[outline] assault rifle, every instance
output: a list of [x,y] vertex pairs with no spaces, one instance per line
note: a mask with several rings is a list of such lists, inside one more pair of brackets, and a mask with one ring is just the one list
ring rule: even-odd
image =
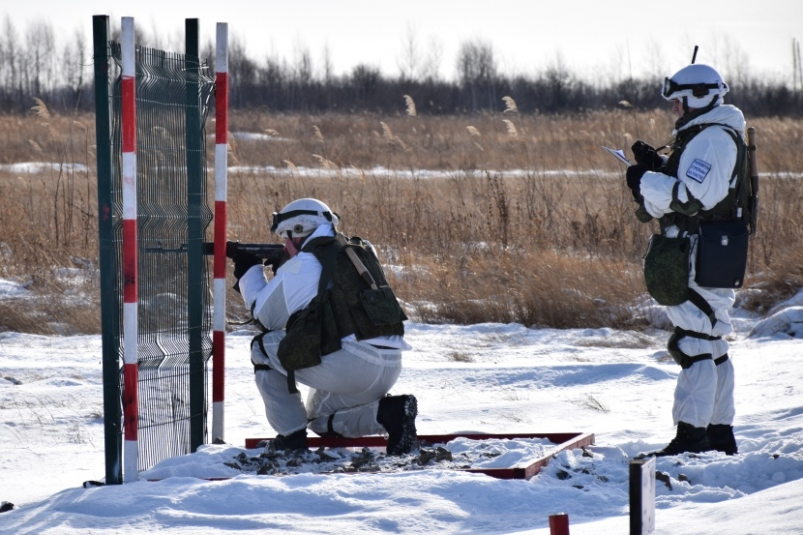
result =
[[[251,254],[263,260],[264,265],[270,265],[276,268],[285,258],[284,244],[241,243],[236,241],[226,241],[226,257],[231,259],[240,251]],[[209,255],[214,254],[214,243],[210,242],[204,242],[204,254]]]

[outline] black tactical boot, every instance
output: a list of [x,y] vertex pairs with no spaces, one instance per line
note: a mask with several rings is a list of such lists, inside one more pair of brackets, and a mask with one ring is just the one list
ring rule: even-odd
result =
[[706,435],[711,449],[725,453],[727,455],[733,455],[739,453],[733,432],[733,427],[725,424],[709,424],[706,431]]
[[279,434],[269,443],[269,447],[276,451],[283,450],[299,451],[308,449],[308,445],[306,428],[304,428],[286,436]]
[[411,452],[417,444],[417,437],[415,423],[415,419],[417,415],[417,399],[411,395],[401,395],[399,396],[386,396],[380,400],[376,420],[388,431],[388,439],[386,451],[388,455],[401,455]]
[[664,456],[670,456],[688,452],[691,453],[698,453],[711,450],[710,449],[706,435],[706,429],[695,427],[684,422],[679,422],[675,438],[663,449],[655,452],[640,454],[635,458],[642,459],[651,456],[661,457]]

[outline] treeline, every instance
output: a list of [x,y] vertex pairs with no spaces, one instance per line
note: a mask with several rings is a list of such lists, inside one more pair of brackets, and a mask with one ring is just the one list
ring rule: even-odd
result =
[[[430,114],[454,114],[506,110],[502,97],[512,97],[519,112],[553,114],[628,107],[645,110],[669,106],[659,94],[662,79],[629,79],[604,85],[596,85],[577,78],[572,72],[547,70],[542,74],[530,77],[498,75],[488,79],[461,79],[457,81],[430,79],[415,81],[384,76],[376,69],[360,64],[350,75],[327,80],[298,78],[271,67],[241,73],[231,73],[231,107],[236,108],[258,107],[279,112],[356,112],[397,113],[404,110],[403,96],[408,95],[415,104],[417,113]],[[725,101],[741,108],[746,115],[756,117],[776,116],[803,117],[803,93],[793,91],[785,84],[748,78],[745,85],[731,90]]]
[[[301,51],[292,63],[273,57],[257,60],[249,56],[241,42],[234,38],[229,50],[230,106],[235,109],[259,108],[276,112],[309,113],[405,113],[405,94],[421,114],[456,114],[503,110],[514,102],[520,112],[552,114],[630,106],[636,109],[650,109],[667,106],[659,94],[662,79],[634,78],[588,82],[561,64],[529,76],[504,74],[499,70],[492,45],[481,41],[466,41],[459,47],[454,80],[442,79],[412,47],[402,53],[398,76],[388,76],[374,66],[363,64],[355,66],[348,74],[334,75],[329,61],[325,57],[321,68],[314,69],[309,51]],[[58,48],[52,27],[45,23],[33,23],[21,35],[7,17],[0,35],[0,109],[6,112],[26,112],[34,105],[33,98],[40,98],[52,109],[66,112],[94,110],[91,46],[79,31],[62,46]],[[738,80],[727,80],[732,88],[726,100],[738,106],[749,116],[803,116],[803,91],[780,81],[757,78],[740,71]],[[210,42],[203,48],[202,59],[214,66],[214,47]],[[137,35],[137,42],[158,48],[159,43],[149,43],[146,35]]]

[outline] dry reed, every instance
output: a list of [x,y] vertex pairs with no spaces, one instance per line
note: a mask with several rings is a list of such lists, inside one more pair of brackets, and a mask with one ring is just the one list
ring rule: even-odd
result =
[[[341,214],[345,233],[363,236],[378,245],[393,285],[413,318],[421,321],[466,323],[496,321],[560,327],[631,326],[645,323],[631,309],[644,294],[639,262],[654,224],[638,224],[619,164],[598,148],[602,145],[625,148],[637,137],[657,146],[666,143],[673,120],[666,110],[643,112],[617,110],[564,116],[514,115],[515,101],[505,99],[507,117],[492,114],[452,117],[417,116],[410,112],[412,99],[405,99],[408,113],[384,117],[368,114],[315,116],[233,112],[229,125],[233,132],[269,133],[270,139],[230,138],[229,235],[244,241],[274,241],[268,234],[269,214],[297,197],[319,197]],[[79,293],[89,296],[83,302],[67,299],[76,289],[59,282],[53,271],[58,267],[97,265],[97,205],[94,168],[94,125],[92,116],[66,117],[51,113],[41,101],[28,117],[0,115],[0,164],[37,161],[55,163],[44,172],[30,173],[0,167],[0,277],[23,281],[39,297],[22,307],[3,302],[0,311],[0,328],[41,332],[63,329],[41,318],[63,318],[74,332],[97,331],[97,274],[87,278]],[[745,305],[763,311],[803,286],[803,232],[797,219],[803,208],[803,155],[788,149],[803,137],[803,121],[786,119],[763,119],[749,122],[757,128],[762,181],[760,234],[752,239]],[[232,315],[244,314],[235,294],[230,292]],[[440,171],[441,175],[424,177],[423,171]]]

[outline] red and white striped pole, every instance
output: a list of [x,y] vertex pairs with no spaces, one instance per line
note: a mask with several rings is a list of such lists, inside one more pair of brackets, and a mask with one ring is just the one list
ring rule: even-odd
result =
[[227,169],[228,99],[228,23],[218,23],[216,38],[216,90],[215,94],[216,104],[215,188],[214,240],[213,327],[213,384],[212,388],[213,402],[213,414],[212,439],[224,440],[225,358],[226,269],[227,213]]
[[138,346],[137,245],[137,187],[136,132],[134,17],[123,17],[121,40],[122,70],[121,100],[122,110],[122,160],[123,234],[122,241],[124,301],[123,311],[124,363],[123,413],[124,419],[124,449],[123,482],[137,481],[138,453],[138,376],[137,351]]

